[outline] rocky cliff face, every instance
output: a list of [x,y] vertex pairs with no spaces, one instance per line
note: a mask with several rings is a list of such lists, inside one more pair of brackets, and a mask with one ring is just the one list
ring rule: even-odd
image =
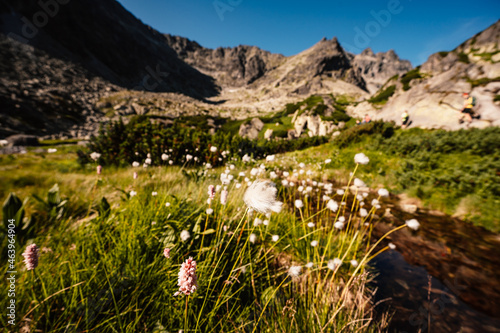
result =
[[[384,106],[378,106],[365,102],[349,109],[351,115],[360,116],[369,112],[373,119],[393,120],[400,125],[400,116],[404,110],[408,110],[413,126],[429,128],[459,129],[465,127],[483,127],[500,125],[500,103],[498,99],[500,92],[500,20],[487,29],[466,41],[451,52],[441,52],[431,55],[423,65],[407,75],[406,80],[401,76],[385,85],[395,85],[396,89],[394,94]],[[462,92],[468,92],[477,99],[477,104],[474,110],[481,117],[470,124],[459,124],[458,119],[464,103]]]
[[218,98],[228,107],[271,111],[280,108],[287,103],[296,101],[312,94],[321,94],[350,95],[356,98],[365,98],[385,82],[391,76],[403,73],[412,68],[408,61],[401,61],[393,51],[375,55],[368,50],[361,55],[355,56],[345,51],[336,38],[329,40],[324,38],[310,48],[296,55],[288,57],[263,51],[256,47],[242,46],[230,48],[207,49],[194,42],[182,37],[166,35],[168,43],[184,61],[201,71],[216,78],[218,84],[224,88]]
[[202,72],[215,78],[220,85],[226,87],[239,87],[250,84],[261,77],[266,73],[279,65],[285,57],[280,54],[273,54],[253,46],[246,46],[242,45],[232,48],[224,48],[220,47],[215,49],[204,48],[197,43],[186,38],[165,34],[168,45],[174,49],[179,57],[189,64],[198,69]]
[[372,94],[376,93],[384,84],[388,79],[396,75],[408,72],[413,68],[410,62],[406,60],[401,60],[393,50],[390,50],[386,52],[380,52],[375,55],[369,47],[360,54],[353,56],[352,61],[353,66],[360,74],[366,83],[367,90]]
[[61,1],[43,2],[24,0],[2,0],[0,4],[0,74],[2,85],[0,89],[0,100],[2,108],[0,135],[5,135],[11,132],[25,132],[44,134],[63,131],[76,124],[82,124],[86,118],[89,122],[95,122],[98,111],[94,109],[95,102],[107,88],[113,90],[125,88],[129,89],[180,93],[198,98],[204,98],[216,95],[219,89],[212,78],[199,72],[179,59],[174,51],[167,45],[165,37],[138,20],[114,0]]

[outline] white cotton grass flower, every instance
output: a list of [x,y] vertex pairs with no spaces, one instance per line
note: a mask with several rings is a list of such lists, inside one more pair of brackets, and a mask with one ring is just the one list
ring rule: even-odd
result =
[[331,198],[329,196],[325,195],[323,195],[322,200],[325,201],[329,201]]
[[358,261],[353,259],[353,260],[350,261],[350,264],[355,268],[359,265]]
[[405,223],[410,229],[417,230],[419,229],[420,223],[415,219],[409,219],[411,220],[407,220]]
[[341,266],[342,262],[342,260],[338,258],[334,258],[336,259],[330,260],[329,259],[328,263],[327,267],[331,270],[335,270],[336,268]]
[[354,181],[354,186],[359,187],[366,187],[366,184],[361,180],[357,178],[355,178]]
[[132,164],[132,167],[139,167],[140,165],[140,163],[136,161],[135,160]]
[[186,230],[183,230],[180,234],[181,241],[185,242],[186,241],[191,237],[190,232]]
[[389,195],[389,191],[386,189],[382,188],[378,190],[378,195],[382,197],[388,197]]
[[272,237],[272,241],[275,242],[277,242],[279,239],[279,235],[273,235]]
[[314,240],[313,241],[312,240],[310,244],[312,247],[316,247],[318,245],[318,241]]
[[339,207],[337,202],[333,200],[329,200],[329,202],[327,204],[327,208],[334,212],[336,212],[338,210],[338,206]]
[[368,211],[364,208],[361,208],[359,211],[360,216],[362,217],[366,217],[368,215]]
[[338,219],[338,221],[344,223],[345,221],[345,217],[344,216],[340,216]]
[[155,191],[153,191],[152,194],[152,196],[156,196],[159,194]]
[[312,228],[316,225],[312,222],[310,222],[306,225],[310,228]]
[[290,172],[284,171],[283,174],[284,177],[289,177],[290,174],[288,173]]
[[131,190],[129,194],[131,198],[132,197],[133,197],[137,195],[137,192],[132,190],[132,192]]
[[210,151],[214,153],[217,152],[217,147],[213,146],[211,148],[210,146]]
[[359,153],[355,155],[354,158],[355,163],[364,165],[368,164],[369,160],[369,158],[363,153]]
[[275,160],[275,155],[268,155],[266,158],[266,162],[271,162]]
[[339,189],[336,191],[337,195],[344,195],[345,191],[343,189]]
[[166,202],[165,205],[167,207],[168,207],[172,204],[170,202]]
[[267,218],[265,221],[264,219],[263,223],[262,221],[263,225],[268,226],[270,222]]
[[50,148],[46,151],[49,153],[53,153],[57,152],[57,149],[55,148]]
[[243,199],[245,203],[248,207],[253,209],[261,213],[266,214],[271,212],[280,213],[282,208],[283,203],[276,200],[277,189],[275,184],[268,180],[256,180],[249,186],[244,195]]
[[90,154],[91,159],[94,159],[92,160],[97,161],[101,156],[101,154],[96,152],[94,152]]
[[394,250],[396,249],[396,245],[392,243],[389,243],[388,245],[389,249]]
[[169,159],[169,156],[166,154],[164,152],[161,156],[161,158],[164,162],[165,161]]
[[249,240],[252,244],[256,242],[257,238],[256,234],[253,233],[249,235]]
[[304,207],[303,201],[299,199],[298,199],[296,200],[295,201],[295,207],[299,209]]
[[209,215],[213,214],[214,210],[212,208],[208,208],[207,210],[206,208],[206,214]]
[[308,268],[312,268],[314,265],[314,263],[312,262],[308,262],[305,266]]
[[256,217],[253,222],[253,225],[256,227],[261,225],[262,223],[262,219],[261,219],[257,217]]
[[334,228],[339,229],[337,230],[342,230],[344,227],[344,223],[339,221],[338,221],[334,223]]
[[328,164],[332,162],[332,159],[326,159],[325,162],[325,164]]
[[242,161],[245,163],[247,163],[251,161],[251,157],[249,155],[245,154],[242,158]]
[[301,272],[302,268],[302,266],[291,266],[288,271],[288,275],[289,273],[290,277],[295,278],[299,276]]

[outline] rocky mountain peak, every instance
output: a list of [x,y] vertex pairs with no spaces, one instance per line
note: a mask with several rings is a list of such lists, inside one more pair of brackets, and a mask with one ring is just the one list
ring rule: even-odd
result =
[[366,83],[366,87],[370,93],[374,93],[380,89],[387,80],[395,75],[398,75],[406,72],[412,69],[412,66],[410,62],[406,60],[401,60],[394,50],[390,50],[386,52],[379,52],[375,55],[370,47],[359,54],[354,56],[352,63],[355,68],[360,72],[360,74]]
[[360,56],[363,56],[374,57],[375,55],[373,51],[373,50],[369,47],[367,48],[360,53]]

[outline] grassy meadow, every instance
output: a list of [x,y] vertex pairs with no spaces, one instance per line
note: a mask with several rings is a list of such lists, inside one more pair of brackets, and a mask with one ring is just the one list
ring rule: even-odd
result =
[[[475,130],[454,132],[395,129],[392,124],[375,122],[346,129],[335,140],[318,146],[277,155],[265,154],[267,147],[238,142],[240,151],[231,151],[234,141],[223,141],[188,151],[183,145],[196,143],[176,140],[177,155],[153,137],[150,150],[138,150],[148,145],[142,141],[100,138],[97,145],[114,157],[91,155],[93,146],[86,150],[76,145],[49,145],[21,154],[0,156],[0,198],[4,202],[1,248],[2,259],[6,259],[8,245],[7,218],[22,216],[16,227],[16,323],[12,327],[2,315],[2,325],[13,331],[74,332],[277,332],[379,332],[385,329],[390,313],[376,319],[368,283],[373,277],[366,267],[379,249],[371,238],[372,227],[384,213],[385,187],[393,195],[404,193],[420,199],[423,205],[453,214],[462,209],[464,218],[496,232],[500,230],[499,215],[495,209],[499,203],[499,129]],[[39,247],[39,264],[34,270],[26,270],[21,253],[33,242]],[[195,276],[185,273],[178,275],[191,257],[196,263]],[[261,152],[263,158],[241,157],[244,147]],[[158,147],[162,157],[146,155]],[[395,226],[392,232],[415,224],[411,223]],[[102,173],[96,174],[98,163],[103,165]],[[138,144],[125,150],[121,144]],[[2,298],[1,306],[6,308],[8,299]],[[186,285],[194,292],[185,295]],[[57,152],[47,153],[47,148],[55,148]]]
[[[320,165],[270,161],[252,161],[201,172],[176,166],[105,167],[100,175],[96,174],[96,165],[81,166],[76,161],[75,146],[61,147],[53,154],[32,152],[14,156],[3,156],[1,163],[2,174],[1,195],[5,199],[12,190],[22,200],[29,198],[23,207],[26,218],[32,218],[27,234],[17,246],[16,325],[12,330],[123,332],[211,331],[220,332],[328,332],[347,331],[374,332],[383,330],[384,321],[373,321],[373,306],[366,283],[371,277],[364,268],[374,252],[368,241],[376,207],[364,203],[365,197],[356,191],[343,193],[332,183],[323,178],[324,162]],[[178,277],[180,265],[191,257],[196,261],[197,289],[190,295],[173,295],[179,290]],[[252,209],[269,203],[259,201],[260,191],[250,193],[249,206],[242,199],[252,184],[258,184],[265,179],[264,188],[272,194],[271,203],[283,203],[278,212],[264,211],[260,213]],[[21,252],[32,242],[40,248],[39,267],[29,271],[23,267]],[[215,197],[207,203],[209,185],[216,185]],[[6,239],[2,239],[2,253],[6,253]],[[164,256],[165,248],[169,248],[169,259]],[[223,192],[227,190],[227,201],[222,200]],[[9,328],[4,315],[2,324]]]

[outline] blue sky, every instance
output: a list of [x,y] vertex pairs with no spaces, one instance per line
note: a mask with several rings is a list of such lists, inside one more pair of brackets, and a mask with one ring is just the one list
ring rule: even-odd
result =
[[203,46],[211,48],[245,45],[254,45],[274,53],[280,53],[288,56],[296,54],[310,47],[324,37],[330,39],[336,36],[343,47],[354,53],[358,53],[368,46],[376,52],[394,49],[401,58],[410,60],[415,67],[426,61],[429,55],[438,51],[451,50],[470,37],[494,23],[500,18],[500,0],[450,1],[407,0],[359,1],[339,0],[323,1],[269,0],[265,1],[257,0],[117,0],[129,11],[145,23],[163,33],[183,36],[196,41]]

